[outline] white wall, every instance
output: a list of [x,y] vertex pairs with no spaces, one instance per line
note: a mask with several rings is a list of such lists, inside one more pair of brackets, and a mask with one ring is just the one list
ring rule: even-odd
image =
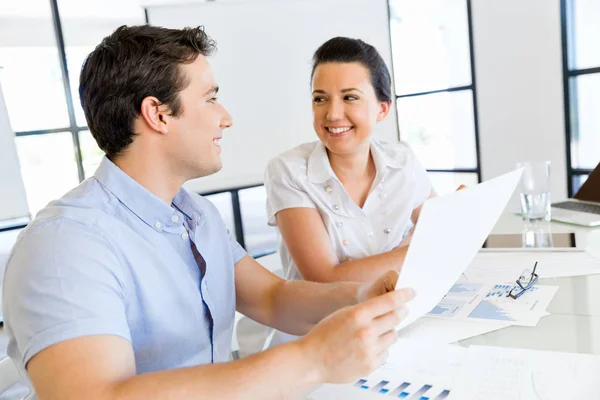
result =
[[553,202],[567,197],[565,133],[563,98],[561,29],[559,0],[472,0],[472,16],[479,124],[482,175],[484,180],[494,177],[514,167],[516,162],[526,160],[551,160]]
[[[219,100],[233,116],[233,127],[225,131],[222,146],[223,169],[216,174],[188,182],[186,188],[197,191],[211,191],[240,186],[262,183],[265,169],[269,160],[281,153],[305,142],[317,140],[312,124],[311,94],[310,87],[311,60],[315,50],[327,40],[335,36],[358,37],[375,46],[391,69],[391,49],[389,44],[387,0],[314,0],[290,1],[272,0],[264,1],[229,3],[216,2],[179,6],[158,6],[147,9],[151,24],[175,28],[204,25],[207,33],[218,43],[218,52],[209,59],[220,87]],[[395,141],[399,138],[395,105],[386,119],[377,126],[375,135],[382,140]]]

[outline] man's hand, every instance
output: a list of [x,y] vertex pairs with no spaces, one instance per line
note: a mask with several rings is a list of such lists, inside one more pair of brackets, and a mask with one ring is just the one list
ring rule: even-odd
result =
[[[317,380],[321,382],[336,383],[348,382],[367,375],[379,367],[387,360],[388,348],[396,342],[397,334],[394,329],[404,319],[408,312],[404,305],[414,297],[413,289],[393,290],[398,277],[388,273],[383,276],[360,295],[369,299],[358,305],[341,309],[321,321],[305,336],[296,342],[311,363],[316,366]],[[384,291],[385,294],[377,296],[378,291]]]

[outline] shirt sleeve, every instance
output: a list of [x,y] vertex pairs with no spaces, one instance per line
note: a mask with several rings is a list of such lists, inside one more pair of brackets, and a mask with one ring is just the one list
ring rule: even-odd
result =
[[276,158],[270,162],[266,169],[264,182],[267,193],[267,210],[268,224],[271,226],[276,226],[276,220],[275,216],[280,210],[291,208],[311,208],[316,209],[317,207],[306,191],[301,188],[293,178],[291,173],[288,167],[283,160]]
[[236,264],[243,258],[248,254],[245,250],[237,241],[229,231],[227,231],[227,232],[229,239],[232,255],[233,263]]
[[25,231],[15,247],[6,267],[4,286],[4,302],[5,320],[24,365],[37,353],[57,343],[79,337],[93,335],[116,335],[131,341],[130,332],[126,315],[124,275],[120,261],[109,243],[95,229],[67,219],[58,219],[38,224]]

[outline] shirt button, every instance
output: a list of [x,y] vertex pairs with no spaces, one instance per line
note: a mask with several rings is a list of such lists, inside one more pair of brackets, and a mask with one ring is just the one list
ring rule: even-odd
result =
[[189,236],[190,235],[186,232],[184,232],[181,234],[181,238],[184,240],[188,240]]
[[348,241],[346,240],[345,240],[342,242],[344,246],[347,246],[348,245]]
[[179,221],[179,216],[175,214],[171,217],[172,222],[176,223],[177,222]]
[[391,231],[391,229],[389,228],[385,228],[384,231],[385,234],[389,234]]
[[154,228],[161,229],[162,225],[160,221],[156,221],[154,225],[156,227]]
[[337,222],[336,223],[336,227],[341,228],[343,227],[343,223],[339,221]]
[[332,188],[332,187],[328,185],[328,186],[325,187],[325,191],[328,193],[331,193],[333,189]]
[[333,209],[336,211],[339,211],[339,206],[337,205],[333,205]]
[[374,236],[373,235],[373,232],[371,231],[370,231],[366,234],[370,237]]

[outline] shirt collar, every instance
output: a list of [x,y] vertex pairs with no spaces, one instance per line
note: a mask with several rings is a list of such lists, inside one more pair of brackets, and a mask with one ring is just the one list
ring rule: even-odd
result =
[[309,180],[315,183],[320,183],[324,182],[330,178],[335,178],[335,174],[332,169],[327,154],[326,149],[322,142],[318,140],[315,147],[309,156],[307,164],[307,176]]
[[[319,140],[309,156],[307,166],[307,176],[309,180],[315,183],[321,183],[331,178],[336,178],[329,162],[325,146]],[[405,158],[392,149],[385,149],[377,139],[371,138],[370,147],[377,173],[383,173],[388,167],[396,169],[402,168],[405,163]]]
[[[172,219],[177,213],[171,206],[166,204],[159,198],[124,172],[105,156],[102,160],[98,168],[95,173],[95,178],[113,194],[117,197],[120,202],[143,221],[157,231],[161,231],[166,227],[174,225],[180,226],[181,222],[178,218]],[[200,219],[202,213],[198,208],[197,204],[186,190],[181,188],[172,202],[190,219]]]

